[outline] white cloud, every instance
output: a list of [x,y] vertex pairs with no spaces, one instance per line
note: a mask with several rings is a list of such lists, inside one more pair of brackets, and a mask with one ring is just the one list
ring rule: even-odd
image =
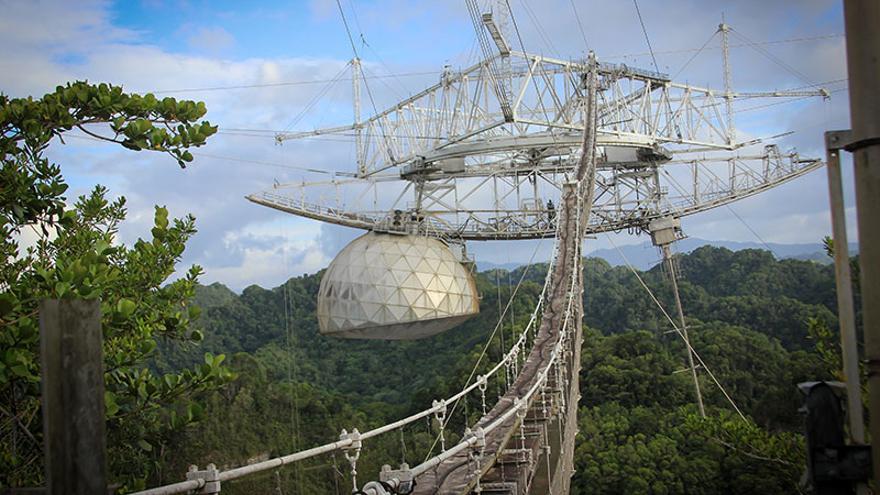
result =
[[[354,168],[349,144],[318,140],[275,146],[270,136],[259,140],[229,132],[213,137],[189,168],[181,172],[169,157],[128,151],[72,138],[67,146],[53,146],[50,155],[62,165],[76,195],[98,182],[129,198],[129,219],[120,236],[125,243],[150,232],[154,204],[168,204],[173,215],[195,214],[199,231],[187,250],[186,263],[200,263],[208,270],[205,281],[221,281],[239,289],[251,283],[273,286],[287,277],[319,269],[358,232],[292,217],[245,202],[244,196],[279,182],[302,180],[303,174],[297,170],[213,158],[221,156],[288,165],[341,170]],[[111,81],[137,92],[223,86],[278,84],[291,81],[324,81],[335,77],[348,61],[328,58],[283,57],[222,58],[238,42],[221,21],[235,16],[216,16],[211,26],[189,26],[190,53],[170,53],[151,43],[146,35],[114,25],[107,2],[85,0],[72,9],[67,2],[9,2],[0,21],[0,89],[14,96],[39,95],[66,80]],[[836,1],[822,0],[799,1],[796,9],[785,0],[736,2],[682,0],[642,4],[643,12],[661,69],[675,74],[693,52],[667,54],[663,51],[697,48],[714,32],[724,9],[727,21],[754,42],[842,33]],[[375,49],[393,48],[398,57],[383,52],[384,62],[412,71],[412,61],[438,69],[460,51],[467,53],[473,38],[463,5],[451,2],[411,2],[385,0],[357,6],[362,26]],[[827,231],[824,174],[818,173],[733,206],[769,242],[813,241]],[[253,90],[198,91],[159,94],[204,100],[209,108],[208,119],[226,129],[284,129],[325,84],[268,86]],[[798,104],[738,115],[742,135],[801,128],[797,135],[779,141],[783,148],[797,144],[805,153],[821,156],[821,132],[828,127],[846,127],[847,112],[844,92],[827,103]],[[576,3],[590,46],[601,56],[635,53],[618,61],[650,67],[643,36],[629,2]],[[535,1],[511,1],[527,49],[571,58],[586,50],[568,0]],[[842,37],[765,46],[767,50],[816,82],[846,77]],[[773,89],[804,85],[797,77],[748,47],[732,47],[735,85],[749,89]],[[351,122],[350,83],[344,79],[329,90],[317,108],[293,127],[298,129]],[[686,219],[685,230],[695,237],[752,239],[752,235],[724,208]],[[720,51],[711,46],[691,63],[682,79],[721,87]],[[473,245],[470,249],[485,261],[527,261],[535,246],[529,242]],[[460,35],[440,40],[450,48],[444,59],[428,59],[419,49],[450,26],[461,28]],[[335,2],[312,0],[307,13],[317,24],[338,22]],[[434,76],[392,82],[412,93],[437,80]],[[371,85],[378,107],[394,101],[393,92],[383,84]],[[366,51],[367,68],[384,71]],[[422,29],[420,39],[408,39],[412,25]],[[618,235],[616,244],[637,241]],[[601,237],[592,244],[608,245]]]
[[227,50],[235,45],[235,39],[229,32],[221,27],[200,27],[191,35],[186,39],[189,46],[199,52],[204,52],[212,54],[218,54]]

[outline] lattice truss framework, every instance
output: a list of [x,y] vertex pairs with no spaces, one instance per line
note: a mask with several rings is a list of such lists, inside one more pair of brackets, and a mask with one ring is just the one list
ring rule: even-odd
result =
[[[287,212],[332,223],[365,229],[417,232],[469,240],[538,238],[552,235],[551,221],[554,213],[548,202],[557,202],[561,188],[577,160],[583,132],[583,77],[590,61],[567,61],[513,51],[507,56],[490,57],[460,72],[444,71],[439,83],[364,121],[350,126],[278,135],[278,142],[337,132],[354,132],[358,170],[354,178],[277,185],[274,189],[249,196],[251,201]],[[820,167],[819,159],[803,159],[793,152],[783,153],[775,146],[757,146],[758,140],[737,142],[729,103],[744,99],[828,95],[824,90],[757,92],[745,93],[711,89],[673,82],[667,75],[598,61],[600,80],[597,143],[601,153],[591,232],[645,227],[650,219],[666,215],[683,216],[757,193]]]

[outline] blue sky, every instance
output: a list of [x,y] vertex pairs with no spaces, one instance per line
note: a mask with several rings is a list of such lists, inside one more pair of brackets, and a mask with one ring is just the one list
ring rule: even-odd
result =
[[[313,81],[334,78],[353,55],[335,0],[265,2],[132,0],[127,2],[22,0],[7,2],[0,24],[0,90],[13,96],[40,95],[67,80],[111,81],[135,92]],[[276,146],[271,139],[243,136],[230,132],[214,137],[185,172],[165,157],[128,151],[79,138],[51,150],[77,195],[99,182],[128,199],[130,216],[119,236],[123,243],[149,233],[153,204],[167,204],[174,215],[195,214],[200,231],[187,250],[185,264],[198,263],[206,268],[205,282],[221,281],[238,290],[253,283],[271,287],[294,275],[314,272],[325,266],[354,233],[248,204],[242,196],[269,187],[275,181],[299,180],[303,175],[289,165],[351,171],[353,164],[350,144],[323,140]],[[839,0],[705,0],[640,0],[640,5],[660,69],[674,75],[713,33],[722,16],[740,32],[759,45],[788,68],[735,40],[731,52],[735,87],[740,90],[803,87],[805,79],[838,90],[829,101],[807,100],[738,116],[738,129],[754,136],[797,130],[778,144],[785,148],[796,146],[804,155],[823,156],[821,136],[824,129],[848,127],[843,29]],[[420,73],[371,82],[378,108],[435,82],[442,65],[462,66],[473,60],[474,36],[464,1],[341,0],[364,66],[373,75]],[[737,213],[767,242],[815,242],[830,231],[824,173],[820,171],[774,190],[733,205]],[[302,84],[246,89],[162,93],[206,101],[210,120],[225,129],[285,129],[324,85]],[[574,1],[588,44],[602,59],[650,68],[645,39],[630,1]],[[567,58],[582,57],[587,48],[575,20],[571,0],[509,0],[527,50]],[[755,241],[755,235],[727,210],[723,208],[684,219],[685,232],[697,238]],[[292,128],[347,124],[351,121],[350,82],[344,79]],[[721,87],[720,52],[714,42],[681,73],[678,80]],[[527,261],[535,244],[473,244],[478,259],[499,263]],[[620,235],[617,244],[639,243],[646,239]],[[585,248],[609,247],[608,241],[600,236]]]
[[[150,40],[164,50],[175,53],[221,52],[226,58],[245,59],[257,56],[263,58],[282,58],[294,55],[304,57],[344,59],[351,58],[351,50],[335,3],[301,1],[261,3],[226,1],[199,1],[177,2],[149,1],[145,2],[118,2],[112,6],[113,19],[119,26],[145,33]],[[412,8],[425,2],[396,2],[405,9],[396,9],[393,2],[355,2],[343,0],[343,6],[359,47],[362,43],[361,34],[376,51],[400,63],[417,64],[421,61],[441,59],[470,46],[470,38],[461,36],[462,31],[469,28],[468,19],[453,8]],[[460,44],[436,44],[436,39],[458,39]],[[396,41],[407,39],[405,46]]]

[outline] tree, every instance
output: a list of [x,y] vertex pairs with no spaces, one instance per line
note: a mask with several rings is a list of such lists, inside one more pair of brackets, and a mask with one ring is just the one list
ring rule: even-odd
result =
[[[59,167],[43,155],[53,141],[74,128],[96,139],[115,143],[134,151],[147,150],[170,154],[182,168],[194,158],[188,148],[201,146],[218,129],[206,121],[198,122],[206,112],[204,103],[124,93],[120,86],[75,82],[60,87],[39,99],[0,97],[0,234],[0,388],[3,398],[0,452],[0,487],[40,484],[42,476],[38,308],[39,301],[48,298],[100,298],[103,318],[107,426],[111,476],[127,488],[140,486],[160,454],[153,449],[169,432],[191,423],[199,415],[198,395],[229,381],[233,375],[221,365],[224,356],[207,355],[199,367],[158,376],[145,366],[160,340],[199,342],[201,334],[190,329],[190,322],[199,315],[198,308],[190,304],[201,268],[193,265],[179,280],[168,282],[183,254],[187,240],[195,233],[194,217],[169,219],[167,209],[157,206],[150,240],[140,239],[130,247],[115,243],[115,235],[126,214],[124,198],[110,200],[106,189],[97,185],[90,194],[80,196],[69,209],[64,194],[67,189]],[[30,247],[22,240],[24,231],[31,230],[38,240]]]

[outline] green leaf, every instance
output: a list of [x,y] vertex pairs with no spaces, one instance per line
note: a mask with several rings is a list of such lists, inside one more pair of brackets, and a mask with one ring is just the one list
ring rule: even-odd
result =
[[96,253],[99,255],[103,255],[110,247],[109,243],[102,239],[97,241],[94,248]]
[[111,418],[116,415],[119,410],[119,406],[117,405],[116,398],[115,394],[109,391],[105,391],[104,395],[105,411],[107,417]]
[[14,295],[5,291],[4,293],[0,293],[0,316],[8,314],[12,312],[16,305],[16,299]]
[[128,299],[122,298],[117,303],[117,311],[122,318],[129,318],[134,312],[136,308],[136,304],[132,301]]
[[60,281],[55,284],[55,293],[58,298],[63,298],[68,292],[70,288],[70,284],[68,282]]
[[151,444],[145,440],[144,439],[140,439],[137,443],[140,448],[145,451],[150,452],[151,452],[153,448]]
[[169,224],[168,219],[168,212],[167,208],[163,207],[156,206],[155,211],[154,224],[155,222],[156,227],[163,229],[167,228]]

